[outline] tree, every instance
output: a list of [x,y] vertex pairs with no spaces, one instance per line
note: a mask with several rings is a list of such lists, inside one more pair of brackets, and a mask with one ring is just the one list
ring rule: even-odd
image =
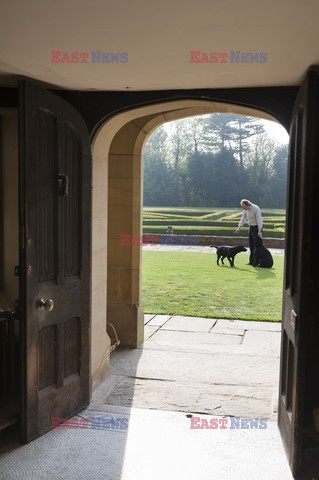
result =
[[270,137],[264,133],[264,128],[259,119],[235,114],[214,114],[184,119],[172,122],[170,128],[162,126],[156,129],[149,138],[145,146],[144,153],[145,171],[144,203],[148,205],[195,206],[237,206],[240,197],[246,197],[265,207],[285,207],[287,159],[287,147],[279,145]]
[[288,151],[287,146],[283,145],[278,147],[277,147],[274,158],[273,163],[273,173],[271,185],[271,194],[272,204],[273,208],[286,208],[286,201],[287,179],[287,169]]
[[173,129],[170,138],[170,145],[169,154],[167,161],[170,166],[170,181],[175,193],[175,196],[177,200],[177,204],[183,206],[185,202],[185,190],[187,173],[186,172],[186,160],[191,148],[192,140],[188,132],[189,119],[184,119],[174,122]]
[[188,197],[189,205],[198,206],[215,205],[217,198],[216,194],[217,180],[217,165],[213,155],[210,153],[203,153],[196,151],[188,157],[187,165],[189,189],[188,190]]
[[170,174],[168,166],[166,162],[169,146],[168,141],[168,135],[163,126],[160,126],[151,134],[144,147],[144,204],[152,206],[161,205],[173,205],[174,197],[172,194],[172,188],[170,188]]
[[[255,136],[250,145],[250,149],[246,156],[247,160],[245,173],[248,181],[248,187],[249,195],[258,203],[266,207],[272,207],[274,204],[274,200],[272,196],[273,192],[273,183],[276,175],[275,168],[275,158],[277,171],[281,168],[279,162],[282,161],[284,152],[279,144],[267,134],[263,134]],[[277,157],[279,150],[282,153]]]
[[213,114],[208,116],[204,126],[204,131],[203,131],[206,149],[206,151],[209,151],[213,153],[222,152],[227,148],[231,148],[230,141],[232,137],[233,131],[233,127],[230,126],[231,119],[233,118],[233,115],[225,114]]
[[230,120],[229,122],[231,142],[235,145],[234,149],[236,154],[239,156],[239,160],[240,170],[243,171],[244,169],[244,155],[249,149],[249,144],[248,140],[254,136],[263,134],[265,130],[263,125],[261,125],[259,119],[242,115],[230,115]]
[[160,158],[166,159],[168,152],[169,144],[168,139],[168,135],[163,125],[161,125],[153,131],[146,141],[144,149],[144,156],[151,154],[156,154]]
[[188,126],[187,131],[190,137],[191,143],[190,141],[188,153],[190,155],[194,153],[205,151],[204,144],[204,138],[203,134],[205,122],[205,116],[197,116],[189,118],[187,122]]

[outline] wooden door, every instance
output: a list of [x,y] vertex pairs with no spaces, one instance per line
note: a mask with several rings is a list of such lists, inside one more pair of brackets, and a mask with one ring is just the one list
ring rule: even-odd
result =
[[309,357],[309,350],[315,344],[311,340],[317,310],[318,274],[318,228],[317,213],[319,202],[319,151],[318,147],[319,127],[318,72],[314,69],[310,69],[301,87],[294,106],[290,132],[288,179],[288,192],[285,269],[283,304],[283,319],[278,423],[293,475],[298,477],[302,468],[302,453],[304,438],[305,416],[305,395],[306,361]]
[[90,282],[91,260],[91,157],[89,135],[82,118],[74,108],[56,95],[23,80],[19,85],[19,187],[20,263],[19,267],[20,283],[20,313],[22,348],[22,403],[21,408],[22,440],[27,443],[50,429],[52,417],[68,418],[89,404],[90,396]]

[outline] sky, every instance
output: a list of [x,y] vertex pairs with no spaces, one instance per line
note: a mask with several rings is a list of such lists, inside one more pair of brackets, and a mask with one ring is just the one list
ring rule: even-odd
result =
[[260,120],[260,121],[265,127],[265,129],[269,135],[270,135],[276,140],[280,143],[287,145],[289,141],[289,136],[285,128],[280,124],[276,122],[267,120]]

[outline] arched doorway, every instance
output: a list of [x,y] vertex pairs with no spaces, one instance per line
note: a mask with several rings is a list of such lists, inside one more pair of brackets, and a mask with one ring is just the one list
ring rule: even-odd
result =
[[108,358],[105,354],[105,345],[110,346],[110,340],[105,341],[105,332],[108,321],[115,327],[122,345],[133,348],[143,341],[144,317],[141,305],[141,248],[139,244],[122,247],[120,234],[126,234],[140,238],[142,229],[143,169],[143,147],[146,140],[153,130],[165,122],[208,113],[234,113],[258,117],[269,120],[276,120],[266,112],[246,107],[218,102],[196,100],[178,100],[135,109],[117,115],[106,121],[96,133],[93,142],[93,207],[92,320],[92,368],[93,386],[97,385],[108,372]]

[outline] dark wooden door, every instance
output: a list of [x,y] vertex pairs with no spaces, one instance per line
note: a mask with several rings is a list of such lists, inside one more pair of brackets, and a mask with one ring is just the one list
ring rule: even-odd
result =
[[22,440],[27,443],[50,429],[52,417],[68,418],[89,404],[90,396],[90,282],[91,260],[91,157],[89,136],[84,121],[74,108],[56,95],[23,80],[19,85],[19,186],[20,192],[19,213],[20,235],[20,312],[22,347]]
[[312,68],[307,74],[296,99],[292,119],[290,133],[288,181],[288,193],[285,270],[284,283],[282,340],[279,402],[279,427],[293,475],[298,476],[302,467],[302,452],[305,422],[305,397],[306,359],[313,344],[310,340],[312,335],[314,322],[317,316],[318,272],[318,224],[317,213],[319,202],[319,177],[318,173],[319,157],[319,119],[318,72]]

